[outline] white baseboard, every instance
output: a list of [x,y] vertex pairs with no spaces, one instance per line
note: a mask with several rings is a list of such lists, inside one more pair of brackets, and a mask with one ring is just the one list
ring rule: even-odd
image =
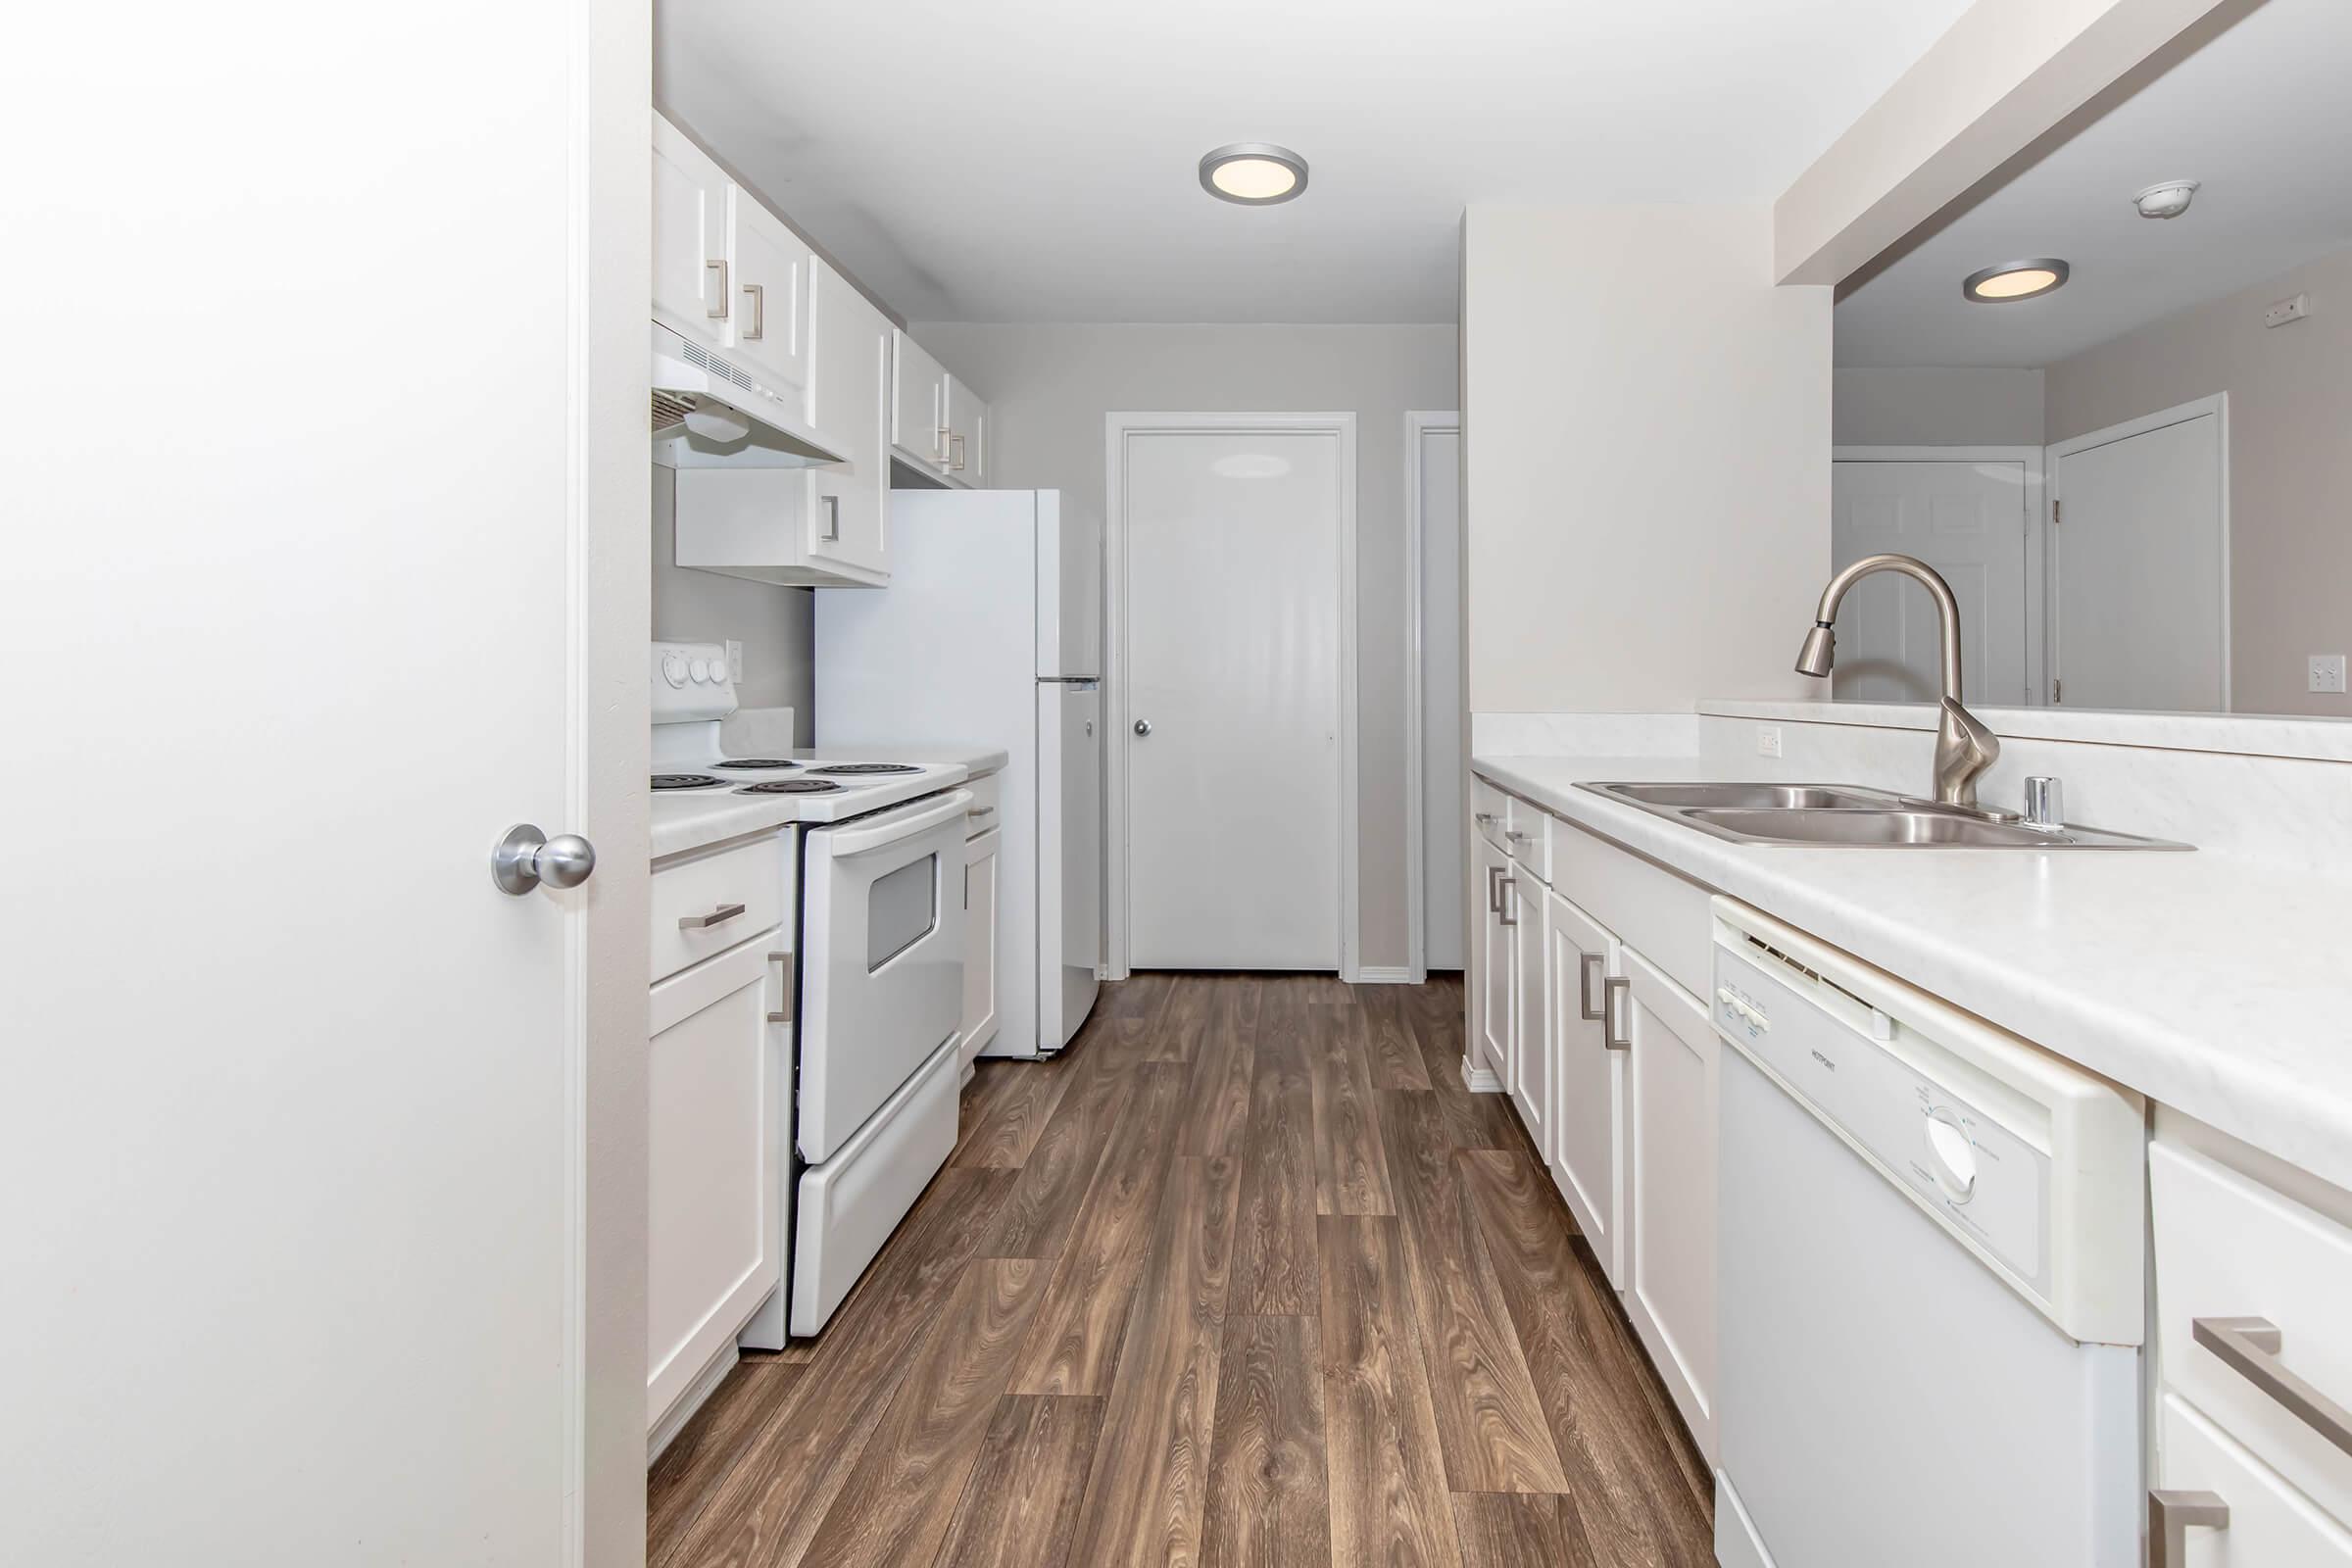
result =
[[684,1390],[649,1434],[647,1447],[648,1470],[740,1360],[739,1347],[731,1339]]
[[1359,971],[1355,982],[1362,984],[1416,984],[1416,977],[1407,966],[1364,966]]
[[1476,1065],[1469,1056],[1465,1055],[1462,1061],[1461,1075],[1465,1086],[1471,1093],[1492,1094],[1502,1092],[1503,1086],[1498,1076],[1490,1069]]

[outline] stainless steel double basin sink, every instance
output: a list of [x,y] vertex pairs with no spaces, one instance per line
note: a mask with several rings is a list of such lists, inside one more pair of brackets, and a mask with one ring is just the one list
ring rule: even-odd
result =
[[1579,787],[1729,841],[1749,844],[1824,847],[1930,847],[2048,850],[2186,850],[2192,846],[2072,825],[2036,826],[2005,813],[1941,805],[1858,786],[1803,784],[1710,782],[1672,783],[1584,782]]

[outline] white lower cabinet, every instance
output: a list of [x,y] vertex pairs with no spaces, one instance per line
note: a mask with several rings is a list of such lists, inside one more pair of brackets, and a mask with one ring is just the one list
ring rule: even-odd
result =
[[781,1280],[781,1166],[790,1025],[770,1018],[783,1010],[788,961],[775,954],[780,934],[772,929],[654,985],[648,1068],[648,1430],[658,1429],[681,1397],[702,1387],[701,1374],[735,1343],[737,1331]]
[[1629,1317],[1704,1455],[1715,1455],[1717,1132],[1719,1046],[1708,1009],[1638,952],[1622,949],[1623,979],[1609,985],[1612,1037],[1627,1043],[1630,1113],[1627,1157],[1630,1228],[1624,1299]]
[[1484,904],[1478,930],[1476,991],[1474,1053],[1504,1086],[1511,1081],[1510,1050],[1515,978],[1515,946],[1510,929],[1503,923],[1503,880],[1509,873],[1509,861],[1499,849],[1482,838],[1474,843]]
[[1624,1287],[1624,1163],[1627,1052],[1612,1045],[1603,1021],[1608,978],[1622,973],[1616,939],[1574,903],[1554,892],[1548,900],[1547,934],[1553,989],[1549,1024],[1552,1088],[1550,1167],[1554,1181],[1613,1288]]
[[968,1065],[999,1033],[999,934],[1002,829],[991,829],[967,839],[963,886],[966,936],[960,1050],[963,1061]]
[[[2151,1539],[2148,1568],[2352,1568],[2352,1535],[2175,1392],[2167,1391],[2159,1396],[2160,1490],[2177,1499],[2186,1493],[2197,1502],[2216,1498],[2227,1514],[2182,1517],[2173,1528],[2174,1540]],[[2188,1517],[2207,1517],[2212,1523],[2189,1523]]]
[[1510,1094],[1539,1155],[1548,1164],[1551,1153],[1550,954],[1546,927],[1549,891],[1529,866],[1514,859],[1504,880],[1503,917],[1510,941],[1513,996]]

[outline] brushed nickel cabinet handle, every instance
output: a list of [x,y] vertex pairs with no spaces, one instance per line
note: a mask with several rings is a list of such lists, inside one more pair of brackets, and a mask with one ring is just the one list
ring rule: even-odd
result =
[[706,914],[681,917],[678,923],[681,930],[704,930],[746,913],[746,905],[739,903],[722,905]]
[[1604,980],[1602,1017],[1604,1024],[1603,1044],[1606,1049],[1614,1051],[1630,1051],[1632,1044],[1630,1034],[1620,1037],[1617,1027],[1617,1020],[1623,1010],[1618,999],[1630,995],[1630,979],[1622,976],[1610,976]]
[[730,309],[729,278],[729,265],[725,260],[706,261],[706,270],[715,270],[717,273],[716,286],[712,296],[714,303],[706,313],[710,318],[726,319]]
[[953,433],[948,426],[942,425],[935,428],[934,454],[934,463],[944,470],[950,466],[953,447]]
[[1595,1008],[1592,1003],[1591,982],[1594,968],[1603,962],[1603,955],[1585,954],[1579,951],[1580,986],[1580,1014],[1586,1021],[1600,1021],[1604,1019],[1605,1008]]
[[[1499,925],[1506,927],[1516,927],[1519,923],[1515,911],[1510,906],[1511,898],[1505,897],[1500,907],[1496,909]],[[1512,889],[1516,884],[1516,877],[1502,876],[1497,883],[1498,891]]]
[[772,1024],[790,1024],[794,1022],[793,996],[793,978],[791,966],[792,954],[788,952],[774,952],[767,956],[769,960],[780,962],[784,965],[781,974],[783,1009],[768,1012],[767,1019]]
[[962,432],[950,431],[951,471],[962,471],[966,465],[963,456],[965,448],[965,437]]
[[745,341],[757,341],[764,337],[763,284],[745,284],[741,290],[751,299],[753,321],[743,334]]
[[2192,1338],[2275,1401],[2347,1454],[2352,1454],[2352,1413],[2286,1367],[2281,1358],[2283,1333],[2269,1320],[2258,1317],[2192,1318]]
[[2191,1527],[2227,1529],[2230,1517],[2229,1506],[2219,1494],[2209,1491],[2156,1491],[2148,1494],[2148,1568],[2182,1568],[2185,1561],[2185,1530]]
[[1531,837],[1527,833],[1515,830],[1506,830],[1504,834],[1506,841],[1517,843],[1525,843]]
[[1479,826],[1486,827],[1493,826],[1496,821],[1496,813],[1489,812],[1476,812],[1473,819]]
[[1489,879],[1489,913],[1494,914],[1501,913],[1499,881],[1504,873],[1504,868],[1499,866],[1489,866],[1487,870]]
[[827,523],[820,537],[820,542],[837,542],[841,539],[840,526],[840,499],[836,496],[827,495],[819,498],[827,514]]

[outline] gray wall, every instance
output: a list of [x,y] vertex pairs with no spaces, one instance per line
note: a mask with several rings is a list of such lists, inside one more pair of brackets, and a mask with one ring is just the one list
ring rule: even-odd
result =
[[1099,510],[1104,499],[1104,415],[1113,411],[1206,412],[1342,412],[1357,415],[1360,959],[1366,966],[1402,966],[1407,958],[1404,730],[1408,622],[1405,600],[1403,415],[1409,410],[1452,410],[1457,400],[1457,334],[1451,325],[1217,325],[918,323],[910,330],[924,346],[991,402],[991,482],[1006,488],[1058,487],[1083,495]]
[[2044,420],[2044,371],[2037,369],[1960,368],[1839,368],[1833,375],[1832,439],[1839,446],[2040,446]]
[[[2308,655],[2352,651],[2352,252],[2344,252],[2223,298],[2195,306],[2047,368],[2045,435],[2053,443],[2215,394],[2229,394],[2232,707],[2243,712],[2352,715],[2346,697],[2306,692]],[[2260,314],[2269,303],[2307,290],[2313,298],[2311,318],[2278,329],[2264,328]]]
[[722,641],[733,637],[744,642],[744,679],[737,692],[743,708],[793,707],[797,745],[810,744],[813,715],[813,589],[776,586],[675,565],[674,472],[658,465],[652,466],[652,638],[662,641]]

